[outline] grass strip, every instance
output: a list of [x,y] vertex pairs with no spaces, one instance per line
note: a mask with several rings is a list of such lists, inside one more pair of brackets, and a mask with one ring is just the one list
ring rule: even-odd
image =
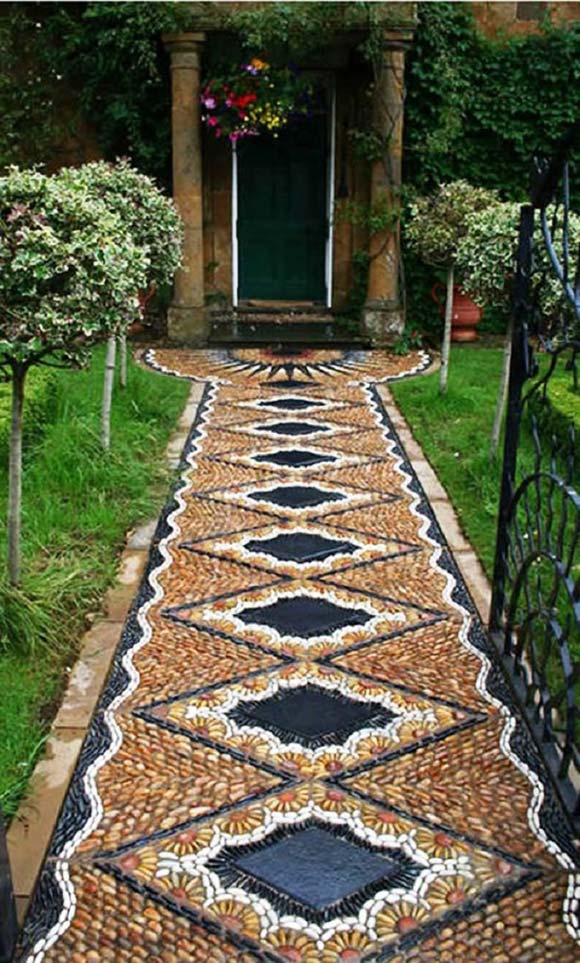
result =
[[[104,356],[104,348],[95,349],[92,366],[84,371],[61,371],[56,374],[54,410],[39,437],[28,440],[25,456],[23,536],[25,573],[21,598],[0,585],[4,602],[0,619],[0,790],[0,806],[8,817],[15,812],[43,743],[91,613],[97,611],[106,588],[113,581],[127,530],[159,512],[168,491],[171,475],[162,456],[170,434],[185,403],[189,384],[145,370],[131,362],[127,389],[116,388],[113,407],[111,452],[103,453],[99,443],[99,424]],[[6,520],[7,464],[0,454],[0,519]],[[5,524],[0,527],[0,557],[5,557]]]

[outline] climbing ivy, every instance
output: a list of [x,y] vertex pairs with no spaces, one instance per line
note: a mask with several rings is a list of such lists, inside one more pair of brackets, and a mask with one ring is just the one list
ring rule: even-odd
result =
[[580,116],[580,24],[571,24],[564,30],[544,21],[538,34],[490,40],[476,28],[471,3],[420,3],[418,26],[407,67],[405,182],[425,192],[440,182],[461,178],[478,185],[497,189],[507,199],[523,199],[528,187],[531,154],[551,151],[566,128]]
[[[418,27],[407,62],[406,79],[404,181],[408,193],[430,193],[439,183],[462,178],[478,186],[496,189],[504,200],[523,201],[527,196],[533,154],[551,152],[566,129],[580,114],[580,24],[570,24],[565,30],[543,23],[538,34],[489,40],[476,28],[471,3],[419,3]],[[437,337],[441,321],[428,292],[438,277],[408,250],[403,229],[403,249],[406,277],[407,313],[413,322]],[[494,330],[505,328],[505,317],[488,311],[485,321]],[[580,178],[572,178],[578,190]]]
[[191,18],[186,4],[163,2],[157,3],[93,2],[60,4],[34,3],[10,3],[0,19],[0,54],[3,60],[0,75],[0,111],[3,121],[0,136],[0,167],[12,162],[26,163],[45,162],[65,138],[67,126],[73,133],[81,117],[87,119],[106,158],[129,155],[140,169],[168,184],[170,180],[171,137],[171,104],[168,59],[161,41],[162,33],[182,30]]

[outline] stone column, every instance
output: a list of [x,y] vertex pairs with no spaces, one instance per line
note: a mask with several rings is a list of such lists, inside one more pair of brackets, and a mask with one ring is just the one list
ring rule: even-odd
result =
[[163,40],[171,58],[172,100],[173,195],[184,224],[183,267],[176,273],[173,298],[168,315],[168,333],[170,339],[195,345],[206,343],[209,327],[205,317],[203,264],[202,159],[200,128],[200,56],[205,33],[183,33],[164,36]]
[[[371,204],[378,212],[387,207],[395,211],[400,201],[403,137],[404,83],[404,58],[408,44],[405,35],[386,33],[382,61],[378,69],[373,94],[373,127],[385,140],[384,156],[373,162],[371,172]],[[374,345],[390,344],[402,333],[405,323],[400,281],[400,229],[398,215],[393,226],[371,236],[369,244],[370,259],[367,298],[363,311],[363,327]]]

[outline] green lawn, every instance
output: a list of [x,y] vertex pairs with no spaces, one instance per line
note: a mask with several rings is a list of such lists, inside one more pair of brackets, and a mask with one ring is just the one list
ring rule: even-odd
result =
[[[7,815],[14,813],[34,764],[86,625],[86,614],[97,611],[100,599],[115,573],[126,530],[161,510],[171,478],[162,453],[188,394],[188,384],[130,365],[128,387],[115,393],[112,424],[112,450],[106,455],[99,447],[99,420],[104,351],[98,348],[91,368],[80,372],[61,371],[56,374],[55,397],[43,432],[28,438],[25,453],[23,533],[24,541],[24,598],[13,598],[0,581],[0,692],[0,805]],[[0,447],[0,518],[6,517],[6,450]],[[0,528],[0,571],[5,572],[5,524]]]
[[[446,489],[458,515],[465,533],[477,552],[488,575],[492,575],[501,466],[501,455],[495,462],[489,459],[489,441],[494,414],[503,353],[501,349],[474,344],[452,347],[448,392],[440,396],[438,389],[439,372],[391,384],[392,392],[417,439]],[[580,433],[580,393],[574,391],[570,374],[560,370],[554,376],[549,395],[553,405],[562,418],[576,423]],[[532,464],[533,452],[531,438],[523,432],[519,455],[519,466],[525,470]]]
[[499,349],[474,346],[453,346],[451,354],[448,391],[446,395],[439,395],[439,372],[391,384],[392,392],[413,432],[446,489],[459,517],[461,525],[480,558],[489,576],[492,572],[500,473],[500,465],[489,460],[489,443],[503,352]]
[[[391,385],[393,394],[412,430],[447,491],[462,526],[491,580],[493,568],[501,467],[501,459],[489,460],[489,443],[502,361],[501,349],[474,346],[456,346],[452,349],[448,394],[441,396],[438,390],[439,372]],[[553,522],[552,533],[560,531],[564,547],[562,558],[574,552],[576,517],[574,512],[563,513],[557,490],[552,500],[553,514],[545,495],[547,483],[541,483],[538,489],[533,485],[530,490],[530,526],[525,516],[525,504],[520,504],[519,519],[524,539],[531,538],[539,545],[546,544],[541,528]],[[554,409],[548,422],[549,432],[556,431],[561,453],[568,447],[567,432],[572,422],[580,428],[580,393],[573,389],[571,375],[561,370],[556,373],[548,394]],[[564,688],[561,661],[554,647],[544,651],[545,628],[542,616],[535,617],[530,628],[538,654],[544,652],[547,659],[547,675],[554,692]],[[518,470],[524,475],[531,473],[534,465],[534,451],[531,433],[523,428],[518,457]],[[535,561],[534,581],[547,599],[554,586],[553,569],[549,561]],[[559,613],[560,624],[564,626],[571,614],[570,600],[559,582],[554,604]],[[569,642],[572,657],[580,659],[580,639],[571,619]],[[580,577],[580,560],[577,550],[571,572],[573,578]],[[580,490],[579,464],[576,460],[575,489]],[[536,512],[537,491],[542,511]],[[524,611],[527,603],[521,598]]]

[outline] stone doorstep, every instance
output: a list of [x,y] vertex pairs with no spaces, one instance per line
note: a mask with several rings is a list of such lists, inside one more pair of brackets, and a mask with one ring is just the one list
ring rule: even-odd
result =
[[[488,624],[491,599],[491,585],[471,544],[464,536],[458,518],[446,492],[397,405],[387,385],[378,386],[378,391],[412,466],[416,473],[454,556],[463,578],[477,608],[483,623]],[[426,370],[431,374],[433,366]]]
[[[103,601],[103,617],[98,619],[82,639],[79,657],[72,669],[66,691],[46,742],[44,751],[33,772],[26,797],[22,801],[7,833],[7,840],[18,918],[22,922],[88,729],[122,632],[127,615],[145,569],[151,544],[157,525],[156,517],[128,534],[125,550],[121,554],[116,583],[108,589]],[[167,446],[165,456],[171,468],[176,458],[178,464],[205,385],[193,383],[187,403]]]

